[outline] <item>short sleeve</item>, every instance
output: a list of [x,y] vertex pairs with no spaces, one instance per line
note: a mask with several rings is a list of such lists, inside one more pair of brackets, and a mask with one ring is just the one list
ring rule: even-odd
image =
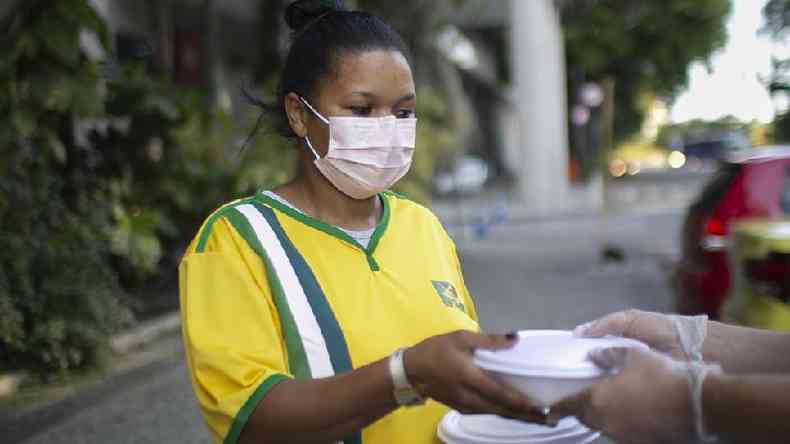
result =
[[215,442],[235,443],[248,419],[259,402],[272,387],[291,376],[288,371],[287,358],[278,320],[272,301],[262,262],[225,220],[220,218],[210,226],[202,228],[211,230],[210,236],[203,234],[199,252],[193,243],[179,267],[179,287],[184,345],[193,388],[202,414],[210,429]]

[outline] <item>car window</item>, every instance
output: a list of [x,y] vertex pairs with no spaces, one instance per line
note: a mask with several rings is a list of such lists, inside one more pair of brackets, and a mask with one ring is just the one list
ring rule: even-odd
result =
[[692,205],[695,210],[700,211],[712,211],[719,203],[726,193],[730,185],[741,170],[741,164],[724,163],[717,172],[704,188],[696,202]]

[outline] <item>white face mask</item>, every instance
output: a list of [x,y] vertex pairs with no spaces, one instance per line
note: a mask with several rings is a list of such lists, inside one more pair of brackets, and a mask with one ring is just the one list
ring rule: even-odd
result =
[[304,99],[299,99],[321,120],[329,126],[329,144],[326,156],[321,158],[314,149],[308,137],[304,138],[315,157],[314,163],[318,169],[335,187],[345,194],[355,199],[366,199],[388,189],[404,176],[411,166],[416,137],[416,118],[401,119],[391,116],[377,118],[369,117],[331,117],[327,119],[319,113]]

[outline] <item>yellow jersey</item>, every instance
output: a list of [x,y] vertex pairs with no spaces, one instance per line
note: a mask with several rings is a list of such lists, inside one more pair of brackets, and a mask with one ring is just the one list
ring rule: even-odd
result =
[[[183,337],[193,388],[203,416],[216,443],[234,443],[258,403],[273,386],[287,378],[323,378],[351,371],[391,355],[398,348],[411,346],[431,336],[462,329],[478,331],[476,310],[465,286],[454,245],[435,216],[427,209],[392,192],[381,193],[382,216],[366,248],[345,232],[306,215],[262,193],[223,206],[206,220],[180,263],[179,282]],[[448,408],[430,399],[424,406],[399,409],[344,440],[344,444],[437,443],[436,427]]]

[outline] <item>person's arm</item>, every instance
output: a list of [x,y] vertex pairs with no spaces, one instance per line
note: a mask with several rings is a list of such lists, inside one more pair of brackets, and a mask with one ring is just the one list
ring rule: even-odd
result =
[[702,386],[701,398],[693,394],[690,369],[691,364],[673,360],[657,353],[630,349],[609,349],[593,353],[591,357],[596,364],[605,369],[620,371],[616,375],[552,406],[548,423],[555,423],[565,416],[575,416],[588,426],[601,431],[621,444],[634,442],[645,443],[689,442],[697,433],[694,404],[695,399],[701,403],[703,428],[707,434],[742,442],[778,443],[787,442],[790,435],[790,375],[730,375],[709,371]]
[[294,380],[284,381],[270,391],[258,406],[242,432],[240,443],[328,443],[340,441],[394,410],[398,407],[392,394],[393,388],[385,359],[352,372],[329,378],[299,381]]
[[783,443],[790,439],[790,375],[749,375],[737,376],[722,374],[711,374],[705,380],[702,399],[705,422],[708,431],[722,438],[731,439],[737,442]]
[[639,443],[643,444],[688,443],[693,434],[693,422],[689,386],[683,364],[656,352],[633,349],[612,348],[594,351],[589,358],[598,366],[615,374],[594,385],[551,406],[548,423],[555,426],[562,418],[573,416],[590,428],[599,431],[619,444]]
[[[329,443],[339,441],[398,408],[393,395],[393,387],[386,358],[346,374],[324,379],[284,381],[270,391],[260,403],[244,428],[240,443]],[[471,356],[475,348],[500,348],[512,346],[513,340],[502,336],[491,336],[462,331],[428,339],[405,352],[404,363],[408,377],[422,394],[467,413],[491,413],[539,422],[545,419],[522,395],[494,381],[472,363]]]
[[763,373],[790,372],[790,333],[755,329],[725,324],[718,322],[709,321],[706,339],[703,346],[703,356],[706,362],[718,362],[727,373]]
[[[790,333],[761,330],[708,321],[702,351],[703,359],[707,362],[717,362],[727,373],[757,373],[790,371]],[[637,310],[630,310],[611,314],[577,328],[577,335],[596,337],[612,334],[632,338],[644,342],[652,348],[680,360],[687,358],[681,347],[679,338],[670,316]]]

